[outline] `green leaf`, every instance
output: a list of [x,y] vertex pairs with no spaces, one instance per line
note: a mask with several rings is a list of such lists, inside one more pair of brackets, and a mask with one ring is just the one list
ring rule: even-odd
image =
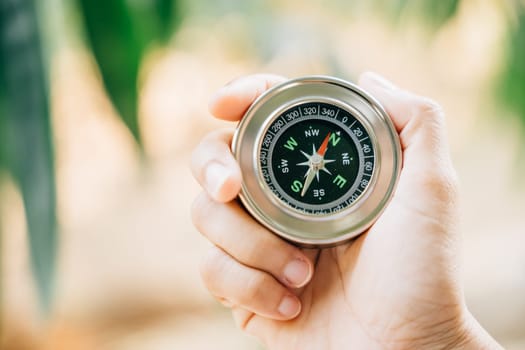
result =
[[[5,90],[6,84],[4,70],[5,64],[3,46],[3,42],[2,38],[4,34],[3,33],[3,22],[0,22],[0,173],[6,166],[6,147],[2,140],[6,139],[4,134],[6,129],[5,122],[6,117],[5,100]],[[1,6],[4,6],[0,4],[0,11],[3,11]],[[3,12],[1,12],[0,15],[1,17]],[[1,261],[0,266],[1,268]],[[1,241],[1,235],[0,238]]]
[[[5,80],[2,67],[5,67],[4,57],[4,53],[2,49],[2,45],[0,43],[0,173],[5,168],[6,158],[5,154],[6,148],[2,141],[6,138],[4,137],[5,125],[5,113],[6,115],[5,106]],[[2,27],[0,23],[0,39],[3,34],[1,33]],[[1,240],[1,234],[0,236],[0,242]],[[1,267],[1,261],[0,263],[0,269]],[[1,43],[2,38],[0,42]],[[0,184],[1,187],[1,181]],[[1,291],[1,285],[0,288]]]
[[0,141],[4,154],[4,163],[21,190],[26,213],[32,267],[37,284],[41,305],[45,311],[50,308],[54,281],[54,275],[57,244],[55,184],[52,146],[46,72],[43,62],[41,39],[33,0],[9,0],[0,2],[0,54],[4,62],[0,67],[5,96],[4,113],[0,115],[1,120]]
[[525,127],[525,10],[522,6],[519,13],[516,27],[511,30],[508,40],[505,65],[502,74],[501,82],[499,85],[498,93],[506,107],[513,112],[517,114],[523,127]]
[[165,42],[170,38],[174,28],[175,28],[175,25],[179,23],[181,19],[180,15],[179,8],[175,6],[175,2],[172,0],[154,0],[153,8],[154,12],[153,17],[158,18],[158,34],[157,34],[161,41]]
[[106,89],[118,112],[138,143],[141,144],[137,114],[138,80],[140,62],[149,46],[155,41],[169,38],[174,20],[176,9],[172,0],[138,0],[134,1],[118,0],[79,0],[88,39],[91,45],[92,51],[99,66]]

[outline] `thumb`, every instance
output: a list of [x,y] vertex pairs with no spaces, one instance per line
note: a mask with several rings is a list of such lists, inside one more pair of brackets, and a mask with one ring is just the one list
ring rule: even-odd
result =
[[444,115],[442,108],[431,99],[417,95],[396,86],[377,74],[368,72],[361,75],[359,85],[380,101],[392,120],[399,135],[403,154],[403,167],[399,184],[400,192],[410,197],[425,195],[441,202],[453,202],[456,190],[456,178],[449,152]]
[[431,99],[413,94],[396,86],[376,73],[367,72],[362,74],[359,80],[359,85],[372,94],[384,106],[399,134],[406,167],[416,165],[426,171],[437,168],[450,167],[450,158],[447,140],[444,114],[442,108]]

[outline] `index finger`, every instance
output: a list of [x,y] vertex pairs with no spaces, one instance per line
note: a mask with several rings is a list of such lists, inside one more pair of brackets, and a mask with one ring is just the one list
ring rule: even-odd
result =
[[234,80],[228,84],[219,89],[211,99],[209,105],[209,109],[212,114],[219,119],[231,121],[239,121],[251,104],[264,92],[273,86],[287,80],[284,77],[271,74],[256,74],[254,75],[244,76]]

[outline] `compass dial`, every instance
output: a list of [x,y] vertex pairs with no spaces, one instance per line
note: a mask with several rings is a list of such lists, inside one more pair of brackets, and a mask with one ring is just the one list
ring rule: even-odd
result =
[[334,213],[346,208],[356,201],[367,188],[373,173],[375,160],[373,143],[367,130],[362,123],[349,112],[335,105],[326,103],[303,103],[288,109],[273,120],[264,134],[260,154],[261,171],[266,184],[275,196],[292,209],[311,215],[325,215]]
[[380,215],[392,197],[398,179],[401,166],[401,151],[397,133],[385,111],[377,101],[356,85],[336,78],[323,76],[310,76],[287,81],[268,90],[255,101],[244,115],[234,135],[232,149],[242,171],[243,182],[239,197],[246,210],[263,225],[285,239],[303,246],[312,247],[324,247],[342,243],[364,232]]

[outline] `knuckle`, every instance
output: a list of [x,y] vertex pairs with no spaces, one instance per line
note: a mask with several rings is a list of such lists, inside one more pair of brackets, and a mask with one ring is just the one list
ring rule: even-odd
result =
[[444,123],[444,113],[443,109],[440,104],[433,100],[425,97],[422,97],[415,100],[413,104],[413,119],[417,129],[423,126],[431,127],[433,129],[439,129]]
[[[245,332],[250,333],[250,324],[253,319],[255,315],[253,312],[247,310],[237,306],[233,306],[232,309],[232,313],[234,320],[236,326],[241,330]],[[252,335],[256,335],[254,334],[252,333]]]
[[200,152],[199,147],[200,149],[200,144],[199,144],[192,150],[190,158],[190,169],[192,174],[195,179],[199,182],[200,168]]
[[262,263],[266,265],[274,259],[268,259],[268,251],[279,251],[273,248],[274,244],[273,245],[271,234],[264,229],[260,228],[255,230],[261,230],[261,235],[256,235],[254,240],[252,236],[244,238],[248,242],[245,242],[242,253],[245,257],[246,261],[251,261],[257,263],[254,265],[259,265]]
[[446,177],[446,186],[448,194],[450,199],[456,201],[457,198],[459,198],[460,186],[459,178],[458,178],[457,174],[454,170],[450,170],[449,174]]
[[214,291],[218,290],[218,278],[221,274],[219,273],[224,263],[224,254],[218,248],[214,246],[208,252],[203,258],[200,265],[200,271],[201,277],[205,285],[210,291]]
[[425,116],[434,116],[439,117],[443,115],[443,109],[440,104],[429,98],[423,97],[418,99],[417,103],[415,104],[415,108],[418,113],[417,114]]
[[444,203],[455,203],[458,196],[459,188],[459,182],[457,176],[453,170],[441,170],[424,173],[424,175],[420,177],[421,187],[434,198]]
[[196,145],[191,154],[191,160],[190,162],[192,166],[192,169],[197,169],[202,162],[203,164],[203,158],[206,156],[207,142],[206,140],[208,136],[205,136],[204,138],[200,140],[198,144]]
[[[299,254],[289,244],[282,242],[264,228],[260,227],[260,234],[256,235],[256,240],[251,237],[246,237],[246,242],[243,241],[242,248],[239,253],[242,254],[242,259],[247,264],[251,266],[257,267],[275,276],[280,276],[286,264]],[[271,260],[268,257],[268,252],[273,252]]]
[[205,221],[208,217],[213,205],[213,202],[208,196],[205,192],[203,192],[197,196],[192,205],[191,210],[191,217],[193,225],[202,233],[204,225],[203,225]]
[[229,143],[234,131],[228,128],[224,128],[216,130],[210,132],[203,137],[191,153],[190,163],[192,172],[195,178],[199,181],[202,179],[202,173],[205,166],[215,159],[224,158],[224,151],[229,149]]
[[242,293],[239,297],[241,304],[248,305],[253,304],[257,300],[261,300],[261,295],[270,282],[271,277],[264,273],[254,273],[246,282],[245,287]]

